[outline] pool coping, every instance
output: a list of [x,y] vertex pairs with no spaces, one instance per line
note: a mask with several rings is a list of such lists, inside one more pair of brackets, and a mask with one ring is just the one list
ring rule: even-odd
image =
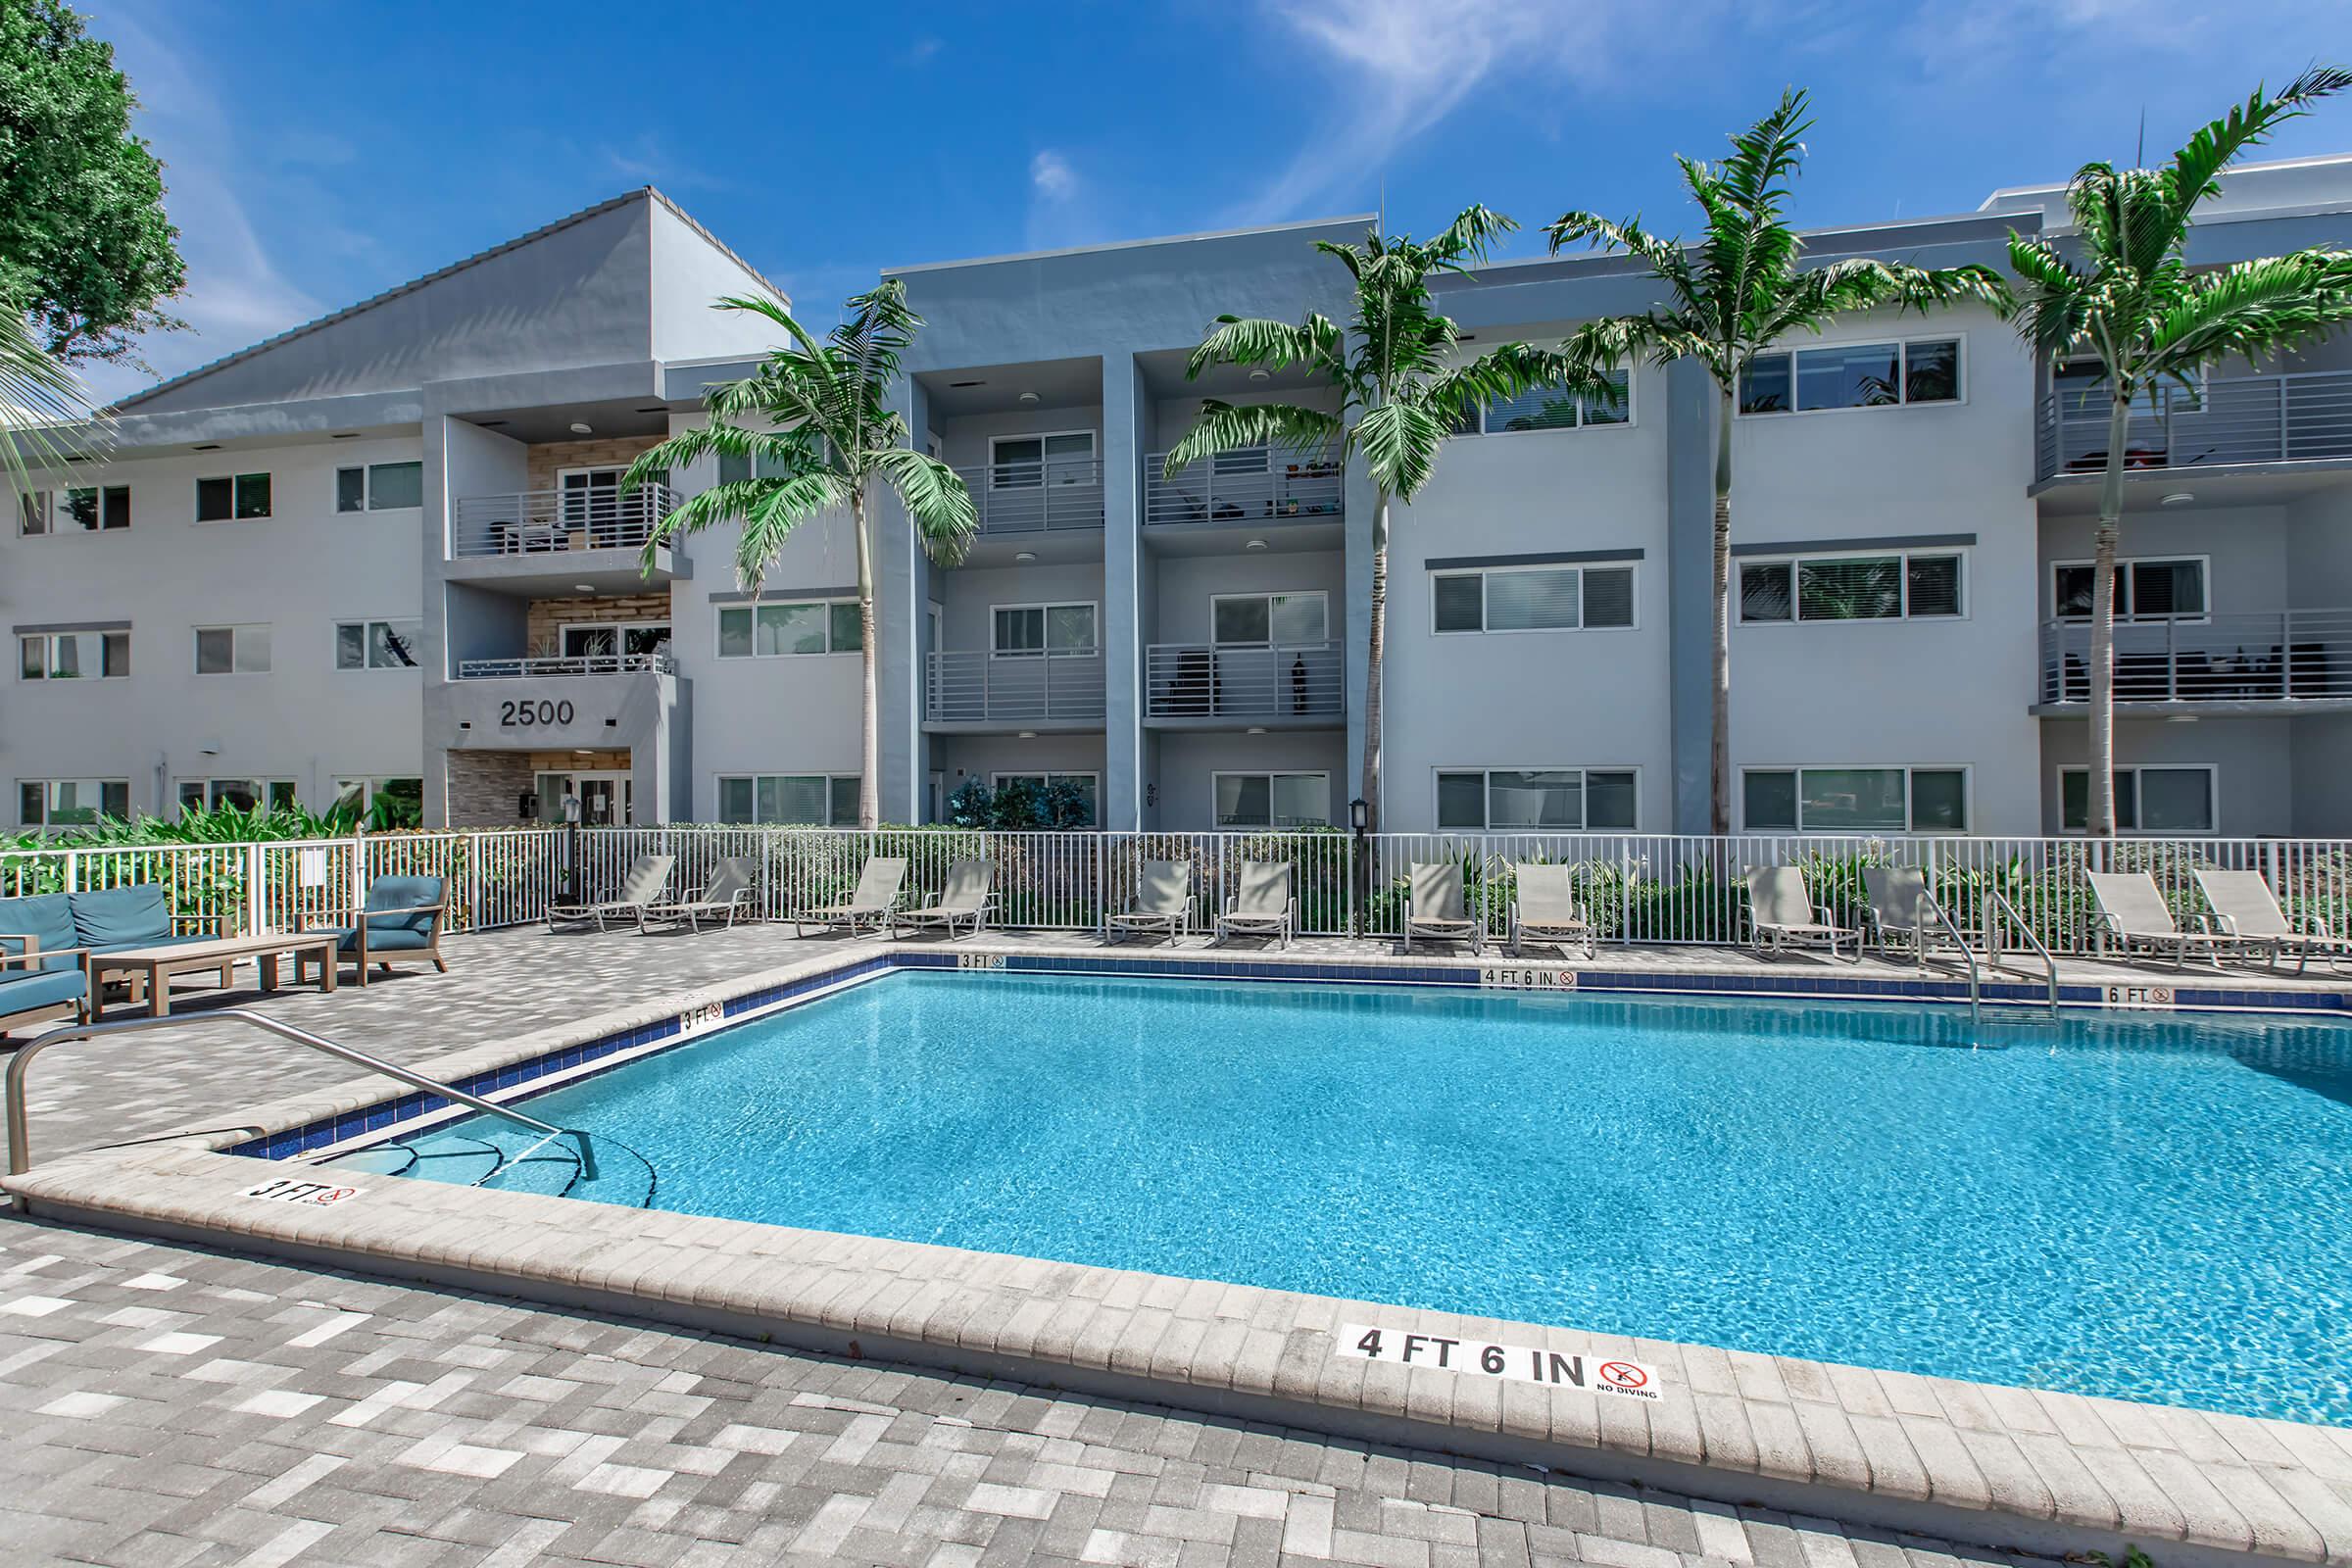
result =
[[[2060,1553],[2141,1544],[2161,1565],[2248,1558],[2352,1564],[2352,1430],[1974,1383],[896,1241],[367,1175],[361,1200],[309,1209],[243,1197],[265,1173],[243,1154],[277,1157],[375,1136],[442,1111],[373,1078],[259,1106],[239,1127],[64,1156],[0,1184],[35,1214],[660,1319],[839,1353],[924,1364],[1466,1453],[2003,1547]],[[1444,956],[1338,961],[1314,955],[1049,951],[983,940],[945,947],[848,942],[787,964],[439,1057],[419,1070],[493,1098],[523,1094],[896,968],[973,968],[1011,973],[1097,972],[1425,983],[1513,989],[1562,966]],[[1653,1404],[1573,1385],[1552,1386],[1341,1356],[1336,1329],[1359,1324],[1463,1346],[1505,1345],[1596,1364],[1622,1358],[1652,1368],[1663,1396]],[[1626,976],[1576,965],[1579,990],[1727,992],[1690,972]],[[1887,990],[1813,971],[1843,986],[1744,994],[1889,998]],[[2295,991],[2296,1011],[2344,1010],[2342,994]]]

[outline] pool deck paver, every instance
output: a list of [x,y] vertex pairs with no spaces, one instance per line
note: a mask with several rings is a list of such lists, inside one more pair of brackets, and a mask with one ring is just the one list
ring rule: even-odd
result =
[[[605,1312],[558,1309],[26,1220],[0,1221],[0,1402],[20,1435],[0,1451],[0,1537],[88,1562],[970,1561],[1592,1561],[1645,1568],[1703,1561],[1839,1568],[2008,1561],[2002,1554],[1737,1505],[1219,1418],[751,1345]],[[1689,1399],[1657,1408],[1329,1356],[1331,1326],[1408,1314],[1274,1292],[968,1254],[893,1243],[609,1209],[517,1195],[377,1181],[396,1201],[304,1214],[204,1202],[221,1156],[163,1143],[93,1163],[165,1172],[154,1207],[237,1237],[322,1238],[400,1257],[659,1295],[681,1304],[757,1315],[789,1298],[797,1321],[1417,1419],[1426,1424],[1871,1489],[1879,1494],[2135,1527],[2135,1536],[2309,1560],[2352,1560],[2352,1434],[1546,1329],[1541,1342],[1643,1359],[1669,1370]],[[513,1059],[523,1036],[558,1039],[600,1004],[664,1015],[682,991],[844,960],[875,947],[749,928],[677,939],[496,933],[451,940],[455,969],[337,993],[229,998],[405,1062]],[[104,1141],[246,1120],[254,1102],[361,1104],[382,1097],[340,1066],[204,1016],[200,1002],[172,1030],[61,1049],[35,1070],[33,1136],[42,1160]],[[973,951],[1084,951],[1091,943],[993,934]],[[1300,960],[1389,956],[1389,944],[1301,945]],[[775,1400],[831,1424],[742,1418]],[[1605,967],[1690,960],[1604,949]],[[1462,1335],[1526,1336],[1490,1320],[1452,1319]],[[95,1506],[90,1490],[148,1498],[148,1506]],[[1754,965],[1743,954],[1708,953],[1715,973]],[[1252,1443],[1269,1462],[1232,1463]]]

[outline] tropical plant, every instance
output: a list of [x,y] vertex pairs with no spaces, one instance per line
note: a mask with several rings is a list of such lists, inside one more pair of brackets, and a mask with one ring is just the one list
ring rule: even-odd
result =
[[0,295],[0,494],[22,498],[32,486],[32,469],[63,470],[90,454],[104,433],[93,420],[92,399],[77,373],[40,346],[22,310]]
[[1664,301],[1646,312],[1587,322],[1560,349],[1581,373],[1643,361],[1662,368],[1688,357],[1703,367],[1716,384],[1713,517],[1710,814],[1714,834],[1730,832],[1730,537],[1733,498],[1733,420],[1744,369],[1752,359],[1799,333],[1818,333],[1842,313],[1885,306],[1913,310],[1970,298],[2000,306],[2006,295],[1998,274],[1979,265],[1933,270],[1862,257],[1805,267],[1803,242],[1788,220],[1790,185],[1805,156],[1802,137],[1810,125],[1806,93],[1791,88],[1770,114],[1733,138],[1733,155],[1721,165],[1678,156],[1683,182],[1704,218],[1703,234],[1693,245],[1652,234],[1636,219],[1614,221],[1583,210],[1565,214],[1546,228],[1553,253],[1579,241],[1629,253],[1647,265],[1664,290]]
[[2329,334],[2352,319],[2352,257],[2323,249],[2192,270],[2184,254],[2195,208],[2220,190],[2218,177],[2236,158],[2320,99],[2352,85],[2352,72],[2316,66],[2272,98],[2261,90],[2195,133],[2164,169],[2118,169],[2103,161],[2086,164],[2073,176],[2066,199],[2081,239],[2063,246],[2012,231],[2008,257],[2018,280],[2011,319],[2037,357],[2053,364],[2073,355],[2094,355],[2102,367],[2109,417],[2093,566],[2089,641],[2087,832],[2111,836],[2116,828],[2113,755],[2115,564],[2119,547],[2129,425],[2135,403],[2151,402],[2165,382],[2193,389],[2192,377],[2227,358],[2272,357]]
[[1224,315],[1191,357],[1189,376],[1222,364],[1280,370],[1296,364],[1337,395],[1332,411],[1280,402],[1240,405],[1205,399],[1199,420],[1165,457],[1165,477],[1222,452],[1267,446],[1362,459],[1375,490],[1361,782],[1370,829],[1378,830],[1388,568],[1392,502],[1409,503],[1431,478],[1445,439],[1481,407],[1547,383],[1610,398],[1616,393],[1603,379],[1569,380],[1559,357],[1530,344],[1505,344],[1465,361],[1458,326],[1437,309],[1429,281],[1437,273],[1463,272],[1485,261],[1493,243],[1517,225],[1481,206],[1471,206],[1429,242],[1370,230],[1361,246],[1318,239],[1314,246],[1346,266],[1354,286],[1353,314],[1345,328],[1316,313],[1297,324]]
[[756,375],[715,387],[707,395],[708,424],[675,435],[637,459],[623,477],[624,492],[702,459],[720,460],[721,480],[674,508],[658,522],[644,552],[649,574],[656,546],[674,536],[728,522],[740,524],[736,572],[743,588],[754,593],[792,531],[811,517],[848,510],[854,530],[862,674],[859,827],[870,830],[878,824],[878,682],[870,490],[877,479],[899,496],[928,553],[945,564],[959,560],[977,524],[965,482],[946,466],[907,445],[907,424],[888,403],[901,362],[922,320],[907,307],[902,282],[891,280],[847,301],[848,317],[820,342],[781,305],[770,299],[728,297],[713,308],[760,316],[782,329],[791,341],[769,352]]

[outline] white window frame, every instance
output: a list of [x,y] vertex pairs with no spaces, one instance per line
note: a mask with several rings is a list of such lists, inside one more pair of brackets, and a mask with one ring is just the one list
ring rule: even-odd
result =
[[733,825],[757,826],[820,827],[857,827],[857,808],[853,805],[847,824],[830,820],[820,823],[765,823],[757,820],[758,784],[760,779],[819,779],[824,780],[828,818],[833,815],[833,792],[836,785],[845,781],[858,783],[862,777],[858,772],[794,771],[724,771],[713,774],[713,816],[724,822],[723,804],[725,787],[732,782],[750,782],[753,792],[755,818],[752,822]]
[[179,777],[173,780],[172,808],[175,814],[184,808],[183,791],[190,785],[199,786],[204,809],[209,811],[219,809],[218,785],[243,783],[258,785],[257,803],[274,810],[276,796],[282,791],[289,805],[299,805],[298,781],[288,776],[261,776],[211,775]]
[[[2138,819],[2139,773],[2144,770],[2202,771],[2207,775],[2212,823],[2208,828],[2152,830],[2141,827],[2116,829],[2118,836],[2139,838],[2221,837],[2223,816],[2220,787],[2221,770],[2218,763],[2153,761],[2114,765],[2113,772],[2132,775],[2134,819]],[[2069,837],[2086,836],[2088,827],[2068,827],[2065,823],[2065,782],[2068,775],[2079,774],[2085,778],[2087,817],[2087,764],[2061,764],[2058,768],[2057,819],[2059,835]]]
[[[413,665],[390,664],[378,665],[368,662],[375,644],[370,632],[374,626],[397,627],[413,626],[420,653],[423,627],[422,616],[373,616],[337,618],[330,627],[330,667],[334,673],[342,675],[422,670],[422,657]],[[339,663],[340,642],[343,629],[354,626],[361,627],[363,646],[363,663],[357,666],[344,666]]]
[[[421,485],[422,462],[416,459],[395,459],[368,463],[341,465],[335,471],[336,514],[349,515],[381,511],[419,510],[422,506],[421,490],[418,502],[409,506],[378,506],[372,477],[377,469],[389,466],[417,466]],[[346,510],[341,504],[342,475],[356,471],[362,475],[362,506]]]
[[1271,822],[1263,828],[1241,824],[1229,829],[1217,819],[1217,786],[1225,777],[1267,779],[1269,784],[1269,816],[1271,812],[1274,780],[1282,778],[1318,778],[1323,780],[1326,804],[1325,826],[1331,825],[1331,772],[1327,769],[1301,768],[1232,768],[1211,771],[1208,783],[1208,818],[1214,831],[1279,831],[1279,827]]
[[1577,393],[1578,416],[1575,424],[1517,430],[1493,430],[1486,427],[1493,406],[1483,403],[1476,410],[1477,429],[1448,433],[1449,439],[1483,439],[1489,437],[1520,437],[1570,434],[1589,430],[1630,428],[1638,422],[1638,394],[1637,387],[1640,377],[1635,368],[1628,366],[1626,395],[1622,408],[1624,416],[1620,419],[1595,422],[1589,420],[1587,414],[1589,394]]
[[[191,671],[202,678],[225,678],[267,675],[273,672],[275,644],[273,623],[216,623],[195,626],[191,630]],[[231,667],[227,670],[207,672],[201,669],[201,637],[204,632],[227,631],[232,634]],[[236,667],[238,660],[237,647],[245,640],[242,634],[257,631],[266,633],[270,646],[270,663],[259,669],[243,669]]]
[[[109,675],[104,673],[104,640],[116,637],[124,639],[125,663],[129,662],[129,625],[83,632],[41,632],[18,634],[17,676],[20,683],[48,685],[60,682],[77,685],[90,680],[128,680],[130,674]],[[101,641],[99,673],[76,676],[57,676],[49,672],[55,668],[55,643],[60,639],[96,635]],[[24,674],[23,655],[24,642],[43,642],[43,674],[37,677]]]
[[[1732,590],[1735,626],[1746,628],[1793,627],[1800,625],[1890,626],[1914,623],[1950,624],[1973,620],[1972,546],[1919,546],[1883,549],[1848,549],[1734,557]],[[1896,559],[1901,592],[1901,613],[1891,617],[1813,617],[1802,614],[1800,574],[1802,563],[1889,559]],[[1958,559],[1958,589],[1962,607],[1958,614],[1915,614],[1911,612],[1908,567],[1912,557]],[[1785,619],[1746,618],[1741,576],[1749,566],[1787,565],[1790,573],[1790,615]]]
[[1777,345],[1749,358],[1748,365],[1761,358],[1785,354],[1789,356],[1790,396],[1793,401],[1797,380],[1795,355],[1884,343],[1896,344],[1906,384],[1908,375],[1908,348],[1914,343],[1957,343],[1958,397],[1912,404],[1907,397],[1907,383],[1902,389],[1906,396],[1892,404],[1846,406],[1808,410],[1794,408],[1747,413],[1740,410],[1740,392],[1736,382],[1732,392],[1735,418],[1772,420],[1793,416],[1879,414],[1907,409],[1950,409],[1966,407],[1970,401],[1972,374],[1968,332],[1962,328],[1948,331],[1906,334],[1850,334],[1828,339]]
[[[1322,647],[1332,641],[1329,594],[1327,590],[1310,589],[1306,590],[1276,590],[1211,593],[1209,630],[1212,647],[1242,650],[1254,649]],[[1272,601],[1316,599],[1321,604],[1324,632],[1323,638],[1298,643],[1283,643],[1272,640]],[[1269,638],[1265,641],[1244,642],[1221,642],[1216,636],[1217,609],[1224,602],[1263,600],[1268,608]]]
[[[43,831],[59,827],[74,827],[88,825],[80,822],[59,822],[55,820],[57,788],[65,784],[97,786],[100,793],[99,811],[104,813],[104,790],[118,785],[123,792],[124,817],[133,814],[134,808],[129,802],[129,781],[125,778],[93,777],[60,778],[24,777],[14,780],[12,794],[20,826]],[[39,787],[42,792],[42,814],[38,821],[24,819],[23,812],[23,794],[25,787]]]
[[[1092,428],[1002,433],[989,437],[989,490],[1024,490],[1049,488],[1054,482],[1047,471],[1054,462],[1083,462],[1099,465],[1101,461],[1101,436]],[[1036,441],[1040,444],[1039,475],[1035,483],[1000,484],[999,474],[1003,465],[997,456],[999,445],[1011,441]],[[1054,459],[1045,457],[1045,443],[1051,439],[1084,436],[1089,441],[1089,453],[1085,459]],[[1065,485],[1091,483],[1095,481],[1065,479],[1057,482]]]
[[[274,515],[274,470],[264,469],[218,473],[198,474],[192,484],[191,495],[196,501],[193,515],[200,526],[215,526],[271,520]],[[245,516],[237,515],[236,492],[238,481],[254,477],[268,479],[270,492],[270,511]],[[204,483],[225,479],[231,484],[231,511],[227,517],[206,518],[201,515],[201,488]]]
[[[1593,632],[1607,635],[1641,630],[1641,562],[1634,559],[1615,561],[1567,562],[1505,566],[1429,569],[1430,629],[1433,637],[1458,637],[1504,635],[1555,635]],[[1579,619],[1575,626],[1490,629],[1486,624],[1488,603],[1483,581],[1485,577],[1543,571],[1556,572],[1564,569],[1578,574]],[[1587,623],[1584,577],[1588,570],[1621,570],[1630,574],[1629,602],[1634,613],[1627,625],[1593,626]],[[1438,625],[1437,579],[1473,576],[1481,578],[1481,625],[1477,628],[1441,629]]]
[[[839,606],[857,607],[857,598],[827,598],[763,601],[717,605],[712,624],[713,658],[730,662],[771,659],[794,659],[857,657],[860,649],[834,647],[832,610]],[[820,605],[826,609],[827,648],[821,653],[802,653],[782,652],[761,654],[757,651],[758,631],[758,610],[765,608],[790,608]],[[736,611],[753,615],[753,652],[748,654],[729,654],[724,651],[724,624],[726,615]],[[672,643],[676,647],[676,636],[673,624]]]
[[[1832,837],[1890,836],[1911,837],[1967,836],[1975,831],[1971,826],[1977,819],[1974,792],[1974,768],[1971,764],[1943,761],[1901,763],[1875,761],[1853,762],[1816,762],[1808,763],[1752,763],[1740,766],[1740,812],[1741,833],[1781,836]],[[1806,828],[1803,824],[1802,771],[1898,771],[1903,775],[1905,826],[1901,828],[1870,827]],[[1913,774],[1919,771],[1957,772],[1962,776],[1964,824],[1957,829],[1939,828],[1919,829],[1908,825],[1914,820]],[[1746,822],[1746,777],[1756,772],[1798,774],[1795,805],[1799,822],[1795,828],[1756,827]]]
[[[2205,609],[2198,613],[2180,614],[2124,612],[2119,607],[2115,615],[2116,624],[2200,624],[2209,622],[2213,612],[2213,574],[2211,554],[2184,552],[2137,556],[2119,556],[2115,563],[2120,586],[2130,583],[2130,568],[2137,564],[2174,564],[2193,562],[2199,568]],[[2058,610],[2059,596],[2056,577],[2061,569],[2076,568],[2093,571],[2095,584],[2095,558],[2053,560],[2048,564],[2048,617],[2063,624],[2088,626],[2091,615],[2063,613]]]
[[[1577,833],[1639,833],[1642,799],[1642,769],[1636,765],[1506,763],[1441,765],[1431,767],[1432,827],[1439,832]],[[1492,828],[1491,775],[1496,771],[1523,772],[1571,772],[1580,775],[1580,799],[1589,803],[1589,774],[1599,772],[1630,775],[1634,782],[1635,825],[1623,828],[1590,826],[1589,807],[1585,813],[1586,824],[1573,828]],[[1443,776],[1476,773],[1482,777],[1482,825],[1475,829],[1439,826]]]
[[[118,491],[122,493],[126,514],[131,506],[131,486],[127,483],[101,483],[58,486],[48,494],[47,526],[44,536],[89,535],[130,531],[132,523],[128,516],[120,526],[109,526],[105,520],[108,492]],[[71,496],[82,490],[91,493],[98,511],[99,525],[94,528],[69,527],[65,525]]]
[[[1102,631],[1101,605],[1099,601],[1055,601],[992,604],[989,609],[990,656],[1001,659],[1062,658],[1091,658],[1101,656]],[[1090,610],[1096,636],[1094,643],[1082,649],[1054,649],[1044,641],[1049,632],[1051,612],[1059,609],[1083,608]],[[1001,650],[995,644],[997,613],[1002,611],[1041,611],[1041,647],[1035,650]]]

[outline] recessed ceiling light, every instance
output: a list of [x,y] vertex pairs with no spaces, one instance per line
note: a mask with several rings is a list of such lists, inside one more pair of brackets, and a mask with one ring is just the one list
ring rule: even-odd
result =
[[505,419],[490,419],[477,421],[477,427],[486,428],[494,428],[506,425],[509,421]]
[[220,450],[219,444],[215,443],[194,445],[191,450],[199,452],[206,452]]
[[592,594],[595,590],[594,583],[574,583],[575,591]]
[[1264,539],[1253,538],[1246,541],[1245,548],[1251,551],[1261,551],[1268,548],[1267,543]]
[[1015,554],[1014,560],[1018,563],[1024,563],[1033,562],[1037,559],[1035,553],[1031,551],[1020,551]]
[[984,379],[967,379],[947,383],[953,389],[964,389],[980,387],[988,384]]
[[593,433],[592,425],[583,421],[572,421],[569,426],[571,433],[585,436]]
[[1246,731],[1247,734],[1257,735],[1261,735],[1267,733],[1265,726],[1249,726]]
[[1017,401],[1024,405],[1036,405],[1040,400],[1039,394],[1034,391],[1023,391],[1018,396]]
[[585,757],[594,755],[592,749],[584,748],[575,748],[572,755]]
[[1457,333],[1457,341],[1468,342],[1477,341],[1477,334],[1464,332],[1462,333]]
[[1270,380],[1270,371],[1261,366],[1253,368],[1249,372],[1249,379],[1253,382],[1264,382]]
[[663,414],[669,412],[665,404],[648,407],[644,407],[634,410],[640,414]]
[[1017,732],[1016,738],[1023,739],[1032,739],[1036,738],[1037,732],[1030,730],[1022,730]]
[[2178,491],[2169,493],[2161,497],[2160,505],[2168,507],[2180,506],[2191,503],[2195,499],[2192,492]]
[[357,438],[360,432],[354,431],[338,432],[331,434],[330,439],[340,440]]

